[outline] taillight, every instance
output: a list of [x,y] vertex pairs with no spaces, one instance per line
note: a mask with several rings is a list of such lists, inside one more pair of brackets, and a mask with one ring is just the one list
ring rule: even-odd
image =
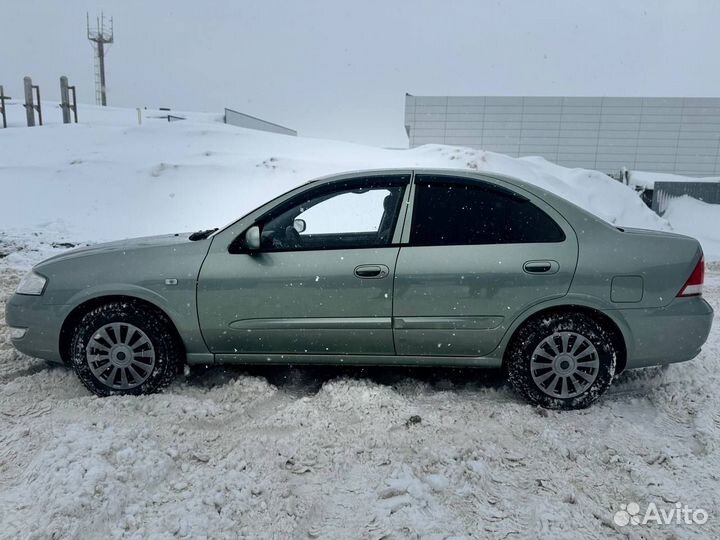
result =
[[677,296],[682,297],[697,296],[702,295],[702,292],[704,280],[704,256],[701,257],[689,278]]

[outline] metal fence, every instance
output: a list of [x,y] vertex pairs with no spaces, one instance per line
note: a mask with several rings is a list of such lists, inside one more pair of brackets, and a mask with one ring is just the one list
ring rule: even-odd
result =
[[654,187],[652,203],[652,208],[657,214],[662,216],[667,209],[669,201],[675,198],[686,195],[710,204],[720,204],[720,182],[671,182],[663,181],[654,183]]

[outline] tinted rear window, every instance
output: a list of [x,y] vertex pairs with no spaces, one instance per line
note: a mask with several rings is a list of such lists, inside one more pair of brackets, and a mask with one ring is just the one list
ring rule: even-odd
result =
[[417,182],[410,242],[415,245],[453,245],[560,242],[566,239],[562,229],[543,211],[526,199],[503,189],[497,189],[487,184],[430,180],[421,179]]

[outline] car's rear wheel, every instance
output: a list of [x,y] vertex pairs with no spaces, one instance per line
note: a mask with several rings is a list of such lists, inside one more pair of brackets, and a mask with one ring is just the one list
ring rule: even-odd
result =
[[587,314],[578,312],[558,312],[544,314],[530,320],[521,327],[511,341],[507,351],[505,365],[509,380],[515,389],[533,403],[552,409],[577,409],[587,407],[601,396],[610,385],[615,374],[617,353],[611,334],[600,324]]
[[71,362],[75,371],[82,382],[90,391],[100,396],[119,394],[143,394],[155,392],[169,384],[175,377],[182,360],[182,354],[169,321],[161,312],[134,301],[115,301],[96,307],[84,315],[74,331],[71,348]]

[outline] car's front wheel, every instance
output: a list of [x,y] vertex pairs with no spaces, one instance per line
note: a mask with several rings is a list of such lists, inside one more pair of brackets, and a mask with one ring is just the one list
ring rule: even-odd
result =
[[83,384],[96,395],[103,396],[118,394],[144,394],[154,392],[168,385],[175,377],[182,360],[182,351],[175,338],[168,320],[162,313],[135,301],[114,301],[94,308],[84,315],[74,331],[71,348],[71,361],[74,369]]
[[587,314],[579,312],[558,312],[544,314],[531,320],[523,325],[513,338],[508,348],[505,365],[509,380],[515,389],[533,403],[552,409],[577,409],[587,407],[601,396],[610,385],[615,374],[617,352],[610,334],[606,329]]

